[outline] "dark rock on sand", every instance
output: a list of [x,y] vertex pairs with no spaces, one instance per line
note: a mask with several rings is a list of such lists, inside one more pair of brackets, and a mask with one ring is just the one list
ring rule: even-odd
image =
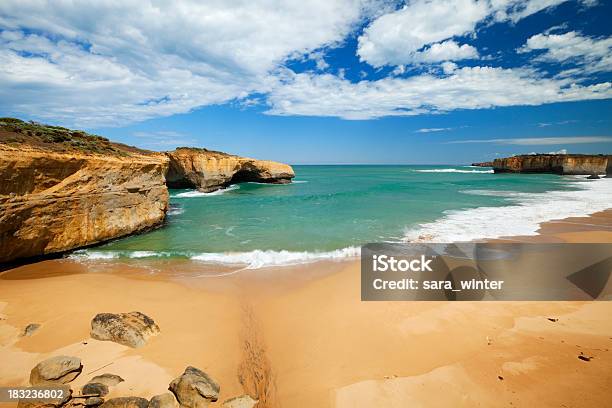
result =
[[22,335],[22,336],[27,337],[31,336],[35,331],[39,329],[41,325],[36,323],[31,323],[26,326]]
[[99,397],[89,397],[84,401],[84,405],[90,407],[94,407],[100,405],[104,403],[104,399]]
[[600,179],[600,176],[596,174],[591,174],[593,175],[590,175],[586,178],[589,179]]
[[158,334],[160,330],[156,323],[151,318],[140,312],[130,312],[117,314],[107,313],[101,313],[95,316],[91,323],[91,337],[98,340],[111,341],[131,347],[137,348],[143,346],[149,338]]
[[232,398],[225,401],[222,405],[223,408],[253,408],[257,404],[258,400],[255,399],[248,395],[244,395]]
[[120,397],[118,398],[113,398],[106,401],[99,407],[103,408],[147,408],[149,403],[146,399],[138,397]]
[[81,393],[84,395],[96,395],[100,397],[106,396],[110,390],[106,384],[95,382],[91,382],[86,384],[82,388]]
[[212,402],[218,401],[220,386],[204,372],[194,367],[188,366],[182,375],[173,380],[170,384],[169,389],[175,396],[181,406],[188,408],[205,408]]
[[101,383],[106,385],[110,387],[110,386],[114,386],[125,380],[121,377],[117,375],[113,374],[105,373],[106,374],[99,375],[92,378],[89,382],[92,383]]
[[73,380],[81,373],[82,369],[81,361],[78,357],[60,356],[56,356],[43,361],[38,364],[31,370],[30,379],[30,385],[53,384],[64,384]]
[[177,408],[178,404],[175,397],[172,393],[165,393],[163,394],[157,395],[151,398],[149,402],[148,408]]

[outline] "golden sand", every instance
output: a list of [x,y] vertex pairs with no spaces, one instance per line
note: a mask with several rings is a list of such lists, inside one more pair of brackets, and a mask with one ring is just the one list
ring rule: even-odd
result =
[[[442,406],[599,407],[612,404],[609,388],[612,380],[612,302],[360,302],[359,262],[319,262],[298,267],[252,270],[217,278],[193,276],[199,265],[187,261],[144,268],[140,263],[82,263],[65,259],[44,261],[11,269],[0,275],[0,386],[27,385],[30,369],[47,357],[63,354],[81,357],[85,370],[72,384],[75,390],[97,374],[115,373],[127,380],[112,388],[110,396],[151,396],[165,392],[170,381],[191,364],[209,373],[221,386],[221,401],[247,392],[260,397],[259,407],[438,407]],[[115,343],[94,340],[89,337],[90,321],[96,313],[140,311],[154,318],[162,330],[143,347],[135,350]],[[518,241],[578,242],[612,242],[612,210],[593,215],[543,224],[539,237],[512,237]],[[20,336],[25,326],[34,322],[42,325],[31,337]],[[593,358],[588,362],[577,358],[582,354]]]

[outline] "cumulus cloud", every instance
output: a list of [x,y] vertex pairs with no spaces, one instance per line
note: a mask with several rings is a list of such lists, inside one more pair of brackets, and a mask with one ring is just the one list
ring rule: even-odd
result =
[[[476,50],[465,44],[459,47],[455,42],[443,41],[459,36],[474,35],[478,25],[488,22],[517,21],[543,10],[563,3],[568,0],[413,0],[397,11],[383,15],[373,21],[359,38],[358,53],[362,61],[366,62],[375,67],[413,63],[418,60],[423,47],[430,45],[429,51],[433,54],[437,46],[441,52],[438,58],[432,57],[424,60],[430,62],[477,57]],[[583,0],[584,4],[590,6],[595,4],[587,0]]]
[[489,14],[488,4],[484,1],[464,0],[416,0],[395,12],[386,14],[378,18],[368,26],[358,40],[358,54],[362,60],[376,67],[387,65],[399,65],[413,62],[418,51],[426,45],[436,43],[454,36],[466,34],[474,30],[475,25]]
[[532,70],[524,69],[507,69],[488,67],[465,67],[453,70],[450,75],[440,77],[432,74],[422,74],[406,78],[388,77],[375,81],[363,81],[354,83],[330,74],[295,73],[288,71],[284,72],[283,80],[276,84],[268,96],[269,114],[282,115],[335,116],[347,119],[368,119],[386,116],[402,116],[451,111],[457,109],[478,109],[499,106],[531,105],[588,99],[602,99],[612,97],[612,84],[608,82],[587,86],[578,85],[567,79],[544,78]]
[[536,58],[540,61],[564,63],[571,63],[582,66],[582,72],[603,72],[612,70],[612,37],[604,38],[593,38],[582,35],[574,31],[561,34],[550,34],[544,33],[535,35],[529,38],[524,46],[519,49],[519,52],[524,53],[539,51],[544,52]]
[[256,0],[229,2],[223,0],[167,2],[132,0],[98,2],[76,1],[39,1],[3,0],[0,4],[0,27],[3,31],[0,40],[0,108],[4,111],[87,125],[121,123],[188,111],[199,106],[221,103],[267,88],[268,73],[288,58],[341,42],[365,18],[386,9],[386,0],[314,0],[310,1]]

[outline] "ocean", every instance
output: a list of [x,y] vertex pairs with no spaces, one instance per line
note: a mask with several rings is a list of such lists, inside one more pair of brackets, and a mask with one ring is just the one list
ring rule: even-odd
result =
[[138,258],[188,258],[205,263],[218,263],[244,265],[249,268],[300,263],[320,259],[334,259],[358,256],[360,245],[370,242],[395,242],[410,241],[449,242],[506,236],[534,234],[541,222],[573,216],[581,216],[609,208],[612,198],[612,179],[586,180],[584,176],[561,176],[549,174],[493,174],[492,169],[467,166],[352,165],[334,166],[296,166],[294,183],[286,185],[245,183],[207,194],[192,190],[170,190],[170,208],[165,226],[149,232],[117,240],[89,249],[75,251],[70,257],[92,259]]

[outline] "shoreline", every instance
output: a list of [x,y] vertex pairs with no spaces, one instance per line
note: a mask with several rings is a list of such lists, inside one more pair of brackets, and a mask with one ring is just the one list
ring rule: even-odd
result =
[[[27,385],[30,368],[45,358],[60,354],[80,356],[84,365],[83,373],[70,385],[76,391],[93,376],[106,372],[121,375],[126,381],[112,388],[109,396],[139,396],[147,398],[165,392],[169,383],[190,364],[205,371],[221,385],[220,401],[246,393],[266,396],[258,407],[307,406],[338,408],[384,406],[471,406],[475,404],[556,407],[562,405],[585,407],[604,405],[609,398],[606,387],[612,380],[611,302],[361,302],[359,294],[359,262],[323,261],[296,266],[264,268],[237,273],[230,268],[200,264],[192,261],[162,260],[152,267],[149,261],[113,262],[54,259],[18,267],[0,274],[0,359],[0,386]],[[141,311],[154,319],[162,331],[142,348],[134,349],[89,338],[89,323],[96,313]],[[612,209],[586,216],[542,223],[538,237],[510,237],[503,241],[538,242],[612,242]],[[21,336],[22,329],[31,322],[42,325],[30,338]],[[224,277],[206,278],[205,274],[229,272]],[[593,358],[588,363],[576,358],[583,353]]]

